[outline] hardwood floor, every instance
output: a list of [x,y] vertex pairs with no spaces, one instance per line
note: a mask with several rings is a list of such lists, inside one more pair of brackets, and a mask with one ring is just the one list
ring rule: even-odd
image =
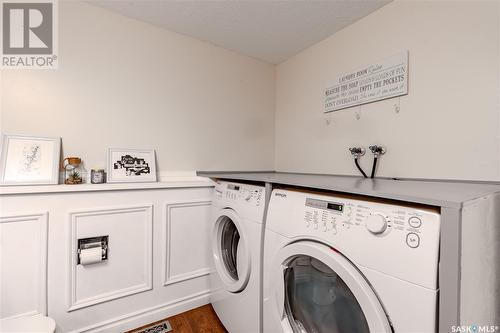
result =
[[133,330],[125,333],[137,333],[145,329],[161,322],[165,320],[169,321],[172,327],[172,333],[228,333],[220,321],[210,303],[206,305],[202,306],[177,315],[172,317],[161,320]]

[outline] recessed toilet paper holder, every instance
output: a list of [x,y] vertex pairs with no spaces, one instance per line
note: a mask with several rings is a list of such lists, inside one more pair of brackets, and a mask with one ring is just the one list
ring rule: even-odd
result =
[[102,260],[107,260],[108,258],[108,241],[109,237],[107,234],[106,236],[102,236],[86,238],[78,239],[77,260],[77,265],[80,264],[80,255],[82,250],[99,247],[102,249]]

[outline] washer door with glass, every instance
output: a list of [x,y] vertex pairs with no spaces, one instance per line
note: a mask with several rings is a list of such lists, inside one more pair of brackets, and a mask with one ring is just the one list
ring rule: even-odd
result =
[[303,333],[307,332],[322,333],[352,333],[391,332],[390,325],[382,305],[366,280],[350,261],[336,251],[325,245],[309,241],[302,241],[285,246],[278,254],[275,261],[274,270],[276,302],[282,327],[285,332]]
[[213,229],[212,246],[215,265],[216,270],[226,289],[231,292],[239,292],[245,288],[249,279],[251,268],[250,254],[246,237],[243,231],[244,229],[239,217],[233,209],[222,209],[219,213]]

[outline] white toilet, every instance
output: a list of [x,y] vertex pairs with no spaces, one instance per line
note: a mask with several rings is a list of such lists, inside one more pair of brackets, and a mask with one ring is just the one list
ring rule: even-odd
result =
[[56,323],[52,318],[44,316],[40,314],[29,316],[21,316],[9,319],[4,319],[0,320],[0,333],[16,333],[20,332],[27,333],[55,333]]

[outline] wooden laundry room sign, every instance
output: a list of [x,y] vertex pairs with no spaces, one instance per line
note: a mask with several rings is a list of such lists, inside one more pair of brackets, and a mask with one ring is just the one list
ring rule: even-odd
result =
[[324,112],[326,113],[381,100],[394,97],[408,94],[408,50],[387,58],[383,60],[369,65],[357,70],[349,72],[339,77],[325,89],[325,97]]

